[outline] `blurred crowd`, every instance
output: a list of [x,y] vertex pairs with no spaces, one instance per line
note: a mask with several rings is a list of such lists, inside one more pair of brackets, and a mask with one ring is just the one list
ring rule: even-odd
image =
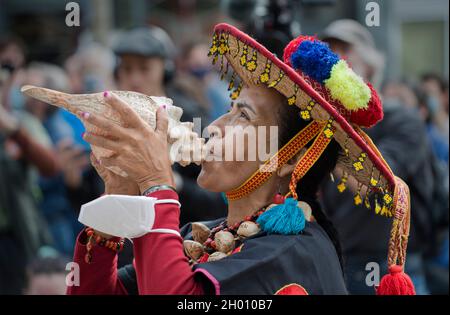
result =
[[[210,43],[201,38],[189,41],[181,47],[176,47],[166,32],[159,27],[151,26],[122,32],[111,48],[94,42],[84,44],[61,65],[27,59],[27,48],[20,38],[11,36],[0,39],[0,294],[56,294],[65,292],[64,281],[66,263],[70,261],[75,240],[82,226],[76,221],[81,205],[103,194],[103,183],[89,163],[90,146],[81,139],[84,127],[74,115],[63,110],[24,96],[20,91],[22,85],[31,84],[69,93],[90,93],[116,89],[133,91],[156,96],[168,96],[184,110],[183,120],[190,121],[197,117],[201,118],[201,130],[210,122],[227,111],[230,103],[227,84],[219,78],[207,55]],[[377,50],[370,34],[364,27],[353,21],[337,21],[320,35],[337,52],[348,57],[355,71],[378,86],[383,96],[385,120],[371,131],[371,135],[395,173],[408,183],[412,196],[412,227],[408,268],[419,293],[448,293],[448,158],[449,150],[448,83],[436,73],[424,73],[422,77],[381,81],[384,63],[383,54]],[[365,209],[355,210],[351,195],[338,194],[335,187],[325,185],[323,201],[340,234],[346,260],[346,278],[351,293],[367,293],[370,288],[364,287],[364,265],[375,257],[383,265],[389,227],[386,219],[376,217]],[[221,195],[203,190],[196,183],[199,167],[173,165],[182,208],[181,224],[191,221],[208,220],[224,215],[226,207]],[[126,250],[120,254],[119,265],[128,264],[132,258],[132,246],[125,246]]]

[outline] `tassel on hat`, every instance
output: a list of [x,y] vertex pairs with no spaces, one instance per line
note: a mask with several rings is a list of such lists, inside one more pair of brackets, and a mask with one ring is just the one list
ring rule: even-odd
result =
[[380,284],[376,290],[376,295],[414,295],[416,294],[413,282],[409,276],[404,271],[404,267],[406,260],[407,239],[408,239],[410,228],[410,215],[409,188],[402,180],[396,177],[396,185],[394,195],[394,202],[395,214],[392,226],[389,244],[388,257],[389,273],[382,278]]
[[389,267],[389,274],[385,275],[381,280],[380,285],[376,289],[376,295],[414,295],[416,294],[414,286],[410,277],[403,271],[403,267],[399,265],[393,265]]

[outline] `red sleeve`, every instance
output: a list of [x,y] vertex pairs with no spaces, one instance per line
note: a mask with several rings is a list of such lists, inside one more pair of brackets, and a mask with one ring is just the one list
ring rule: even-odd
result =
[[60,168],[57,160],[53,151],[43,146],[37,142],[33,140],[31,136],[23,129],[19,129],[11,138],[13,140],[19,145],[23,152],[23,155],[25,159],[36,167],[41,175],[48,177],[56,175]]
[[[200,295],[204,294],[202,284],[194,279],[194,274],[184,254],[182,239],[181,237],[173,234],[159,233],[149,233],[139,238],[134,239],[134,244],[135,264],[138,286],[140,294],[177,294],[181,295],[194,294]],[[153,229],[164,228],[179,231],[179,225],[180,207],[175,204],[156,204],[155,209],[156,217]],[[149,195],[159,199],[173,199],[178,200],[178,196],[175,192],[168,190],[158,191]]]
[[86,234],[83,230],[79,235],[77,239],[73,261],[79,265],[79,286],[71,286],[67,288],[67,295],[74,295],[102,294],[109,295],[125,295],[128,293],[120,281],[117,274],[117,253],[109,249],[95,245],[92,250],[92,260],[90,264],[85,263],[86,247]]

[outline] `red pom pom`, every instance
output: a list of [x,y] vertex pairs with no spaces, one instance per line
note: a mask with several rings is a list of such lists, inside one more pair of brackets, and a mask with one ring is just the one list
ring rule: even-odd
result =
[[389,267],[389,274],[384,276],[381,280],[379,287],[375,290],[377,295],[415,295],[415,289],[413,284],[410,278],[407,274],[403,272],[403,267],[398,265],[394,265]]
[[383,112],[382,103],[376,91],[370,83],[367,84],[371,91],[371,98],[368,105],[368,109],[362,109],[355,111],[351,112],[350,117],[351,122],[360,126],[369,128],[375,125],[375,124],[383,119]]
[[292,53],[296,51],[298,47],[302,42],[306,40],[315,41],[317,40],[317,38],[313,36],[308,36],[300,35],[289,43],[285,48],[284,50],[283,59],[285,63],[292,67],[291,61],[291,57]]

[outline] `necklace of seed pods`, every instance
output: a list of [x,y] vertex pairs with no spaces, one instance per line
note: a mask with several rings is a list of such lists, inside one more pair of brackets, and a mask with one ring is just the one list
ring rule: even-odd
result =
[[[273,203],[266,207],[260,209],[250,216],[245,217],[243,221],[237,223],[232,226],[228,226],[226,221],[221,222],[216,228],[211,229],[201,222],[192,223],[192,236],[193,240],[185,240],[183,244],[185,253],[188,258],[191,265],[195,264],[220,260],[230,255],[240,251],[243,240],[257,234],[262,230],[256,222],[259,216],[266,211],[275,206],[284,202],[284,196],[277,194],[274,198]],[[311,213],[311,209],[308,204],[302,202],[302,208],[309,213],[308,218]]]
[[186,256],[190,259],[190,264],[216,261],[226,257],[236,252],[244,239],[255,235],[261,231],[260,227],[256,222],[257,218],[271,206],[260,209],[252,215],[245,217],[243,221],[237,223],[232,226],[227,226],[226,220],[222,222],[212,230],[202,223],[198,222],[192,223],[192,236],[193,240],[185,240],[183,244]]

